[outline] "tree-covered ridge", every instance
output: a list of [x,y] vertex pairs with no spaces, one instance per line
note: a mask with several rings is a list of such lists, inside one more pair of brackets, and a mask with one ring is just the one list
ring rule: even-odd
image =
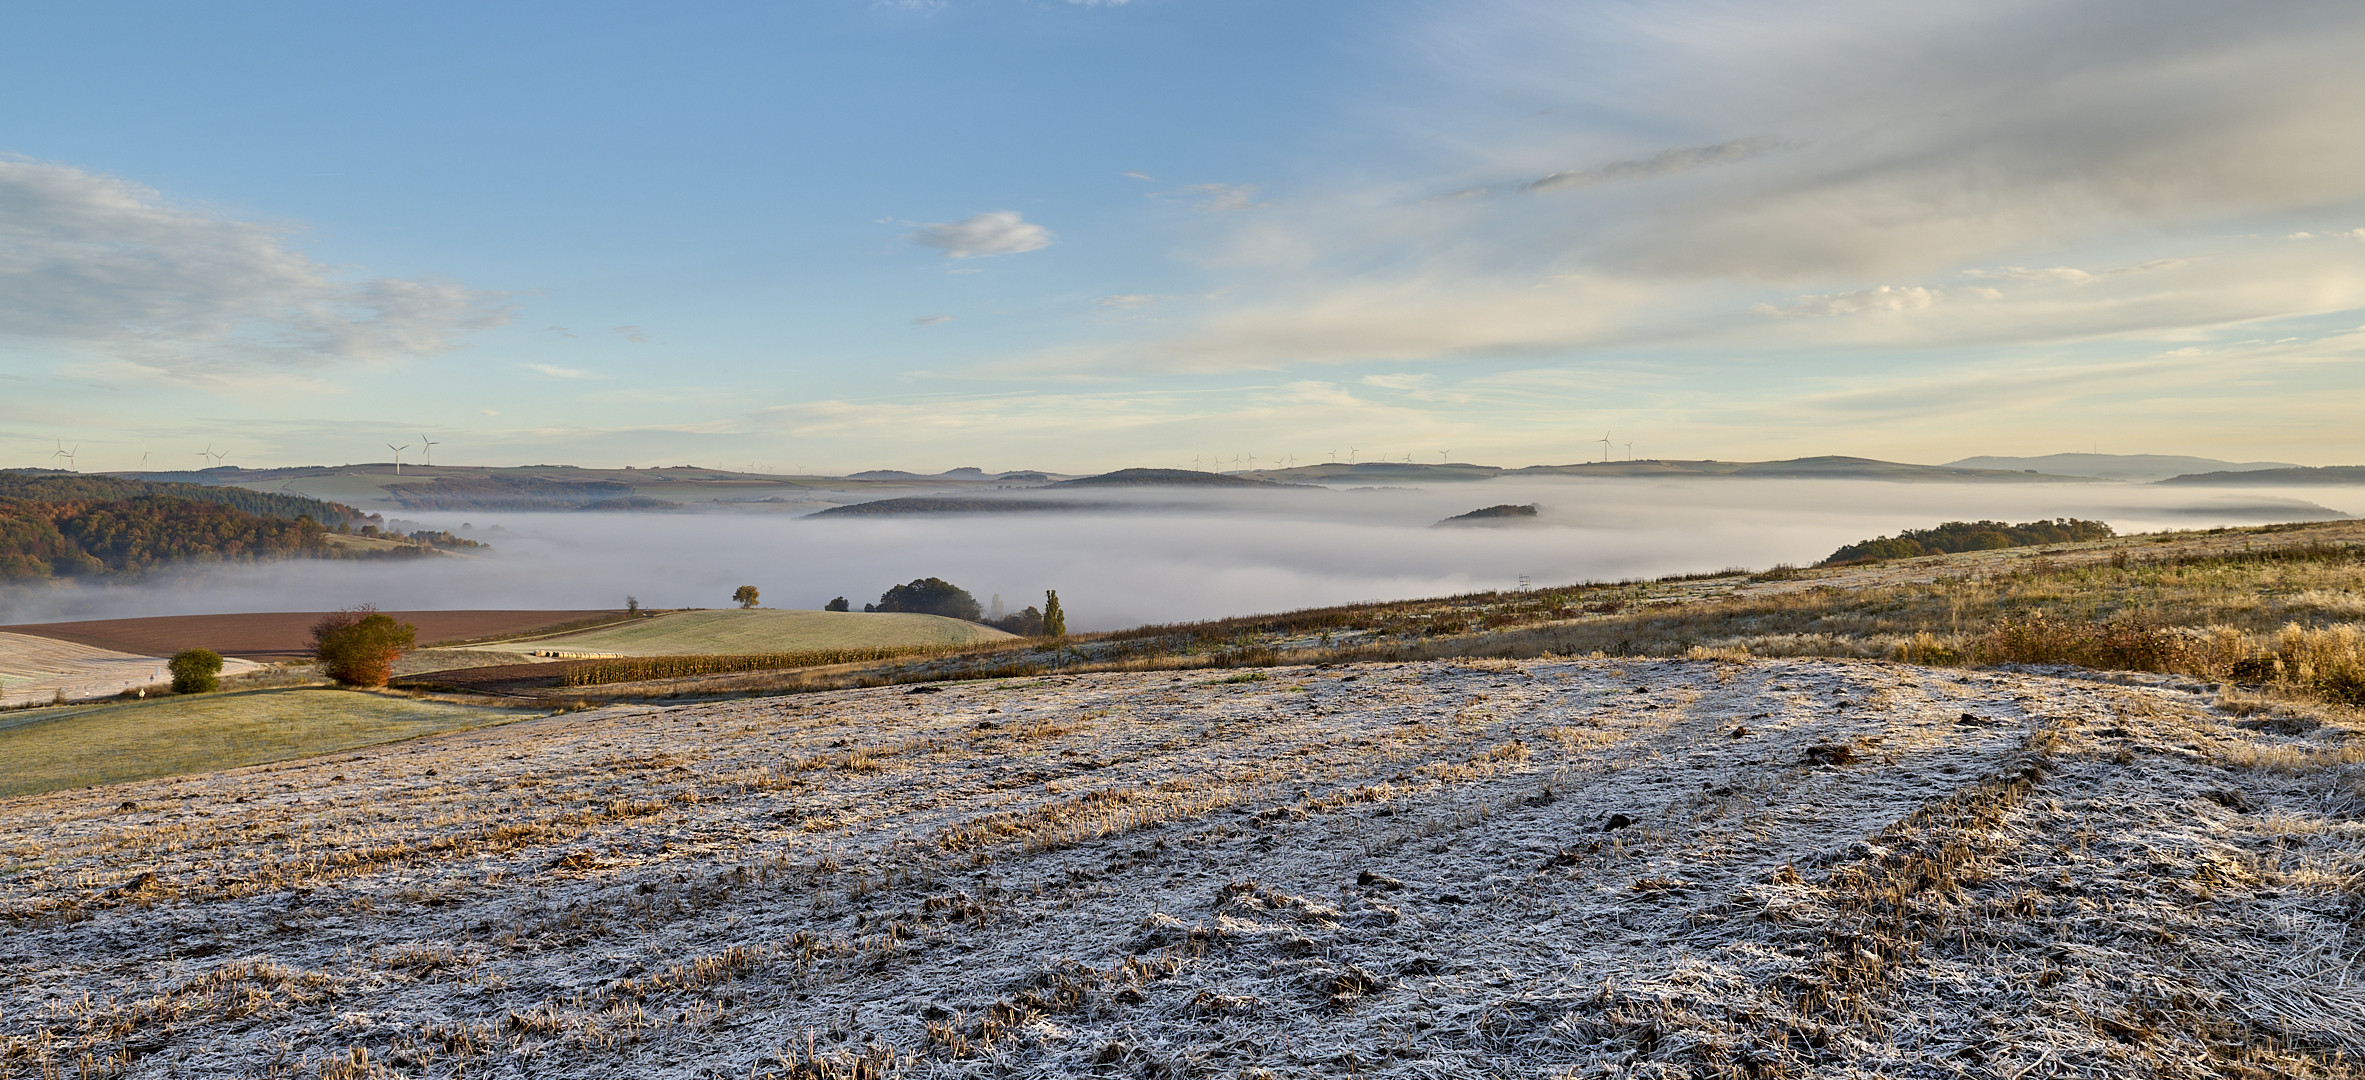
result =
[[1842,547],[1821,563],[1825,565],[1903,558],[1937,554],[2106,539],[2116,534],[2105,522],[2064,518],[2055,520],[2010,524],[1998,521],[1948,522],[1929,529],[1905,530],[1893,537],[1878,537]]
[[350,506],[287,493],[261,492],[237,487],[146,481],[96,474],[0,471],[0,498],[46,503],[123,501],[142,496],[158,496],[223,505],[255,515],[284,518],[305,517],[328,527],[365,521],[369,516]]
[[163,562],[198,559],[244,561],[324,553],[326,529],[309,517],[267,517],[218,503],[144,495],[127,500],[104,502],[36,502],[0,499],[0,578],[27,578],[143,571]]

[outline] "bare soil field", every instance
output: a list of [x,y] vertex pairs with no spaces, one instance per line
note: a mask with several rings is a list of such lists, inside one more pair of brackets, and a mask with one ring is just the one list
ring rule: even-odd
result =
[[1544,659],[1272,666],[1238,673],[1112,672],[585,712],[257,768],[0,802],[0,1075],[155,1077],[1571,1076],[1576,1077],[2356,1077],[2365,1047],[2365,773],[2354,711],[2267,702],[2176,677],[2071,678],[1836,660]]
[[912,613],[880,613],[766,609],[669,612],[572,633],[517,642],[487,643],[487,648],[541,652],[559,656],[649,656],[791,652],[812,649],[917,645],[962,645],[1012,640],[1013,635],[990,627],[941,616]]
[[[273,612],[159,617],[3,626],[5,632],[39,636],[129,653],[164,657],[191,646],[208,648],[224,655],[262,661],[305,659],[310,655],[309,629],[325,612]],[[417,627],[419,645],[521,635],[571,622],[622,614],[600,611],[453,610],[386,612]]]
[[[61,695],[68,701],[115,695],[128,690],[169,688],[170,679],[164,658],[113,651],[58,639],[0,631],[0,708],[53,701]],[[247,660],[225,659],[223,675],[233,676],[258,667]]]

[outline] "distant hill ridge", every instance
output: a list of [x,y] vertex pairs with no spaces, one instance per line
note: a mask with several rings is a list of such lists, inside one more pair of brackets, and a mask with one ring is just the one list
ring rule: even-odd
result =
[[2291,463],[2275,462],[2232,462],[2194,456],[2144,454],[2058,453],[2033,457],[1983,456],[1966,458],[1947,463],[1948,467],[1979,469],[2018,470],[2033,469],[2045,473],[2122,480],[2153,481],[2185,474],[2248,471],[2299,467]]
[[1426,464],[1414,462],[1336,463],[1235,474],[1263,479],[1302,482],[1341,480],[1406,482],[1417,481],[1482,480],[1500,476],[1659,477],[1713,477],[1968,482],[2079,482],[2092,477],[2033,473],[2019,470],[1977,469],[1899,463],[1852,456],[1828,455],[1775,461],[1731,462],[1708,459],[1642,459],[1506,468],[1459,463]]
[[1206,472],[1192,470],[1149,468],[1129,468],[1102,474],[1061,481],[1048,486],[1056,488],[1128,486],[1164,486],[1262,488],[1280,488],[1294,485],[1249,475]]
[[2319,467],[2296,467],[2238,471],[2225,471],[2172,477],[2158,482],[2162,484],[2202,486],[2352,485],[2365,485],[2365,466],[2323,466]]

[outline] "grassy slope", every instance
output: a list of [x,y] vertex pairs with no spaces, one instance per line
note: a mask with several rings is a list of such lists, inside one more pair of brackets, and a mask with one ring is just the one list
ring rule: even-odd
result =
[[509,721],[531,714],[395,696],[308,687],[168,698],[0,715],[0,797],[232,768]]
[[2040,615],[2062,627],[2127,626],[2189,629],[2201,652],[2149,667],[2223,681],[2240,655],[2310,653],[2306,671],[2295,665],[2275,679],[2277,691],[2315,697],[2307,683],[2347,671],[2365,679],[2365,522],[2346,521],[2128,536],[2110,540],[1924,557],[1872,564],[1579,585],[1334,607],[1087,635],[973,655],[885,661],[852,671],[762,673],[600,688],[598,698],[774,692],[1054,671],[1263,666],[1282,663],[1603,654],[1614,657],[1733,655],[1901,659],[1948,666],[2034,657],[1990,656],[1996,627]]
[[1004,640],[1011,636],[998,630],[939,616],[904,613],[861,613],[760,609],[676,612],[638,621],[555,638],[539,639],[517,648],[641,656],[781,652],[850,647],[968,644]]

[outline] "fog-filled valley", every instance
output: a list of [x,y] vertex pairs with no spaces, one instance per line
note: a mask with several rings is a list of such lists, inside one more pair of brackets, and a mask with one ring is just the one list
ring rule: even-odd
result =
[[[0,591],[0,623],[192,613],[328,609],[369,602],[388,608],[620,608],[630,595],[649,607],[723,607],[738,584],[758,585],[766,607],[816,608],[841,595],[858,608],[894,583],[935,575],[1016,610],[1058,589],[1076,630],[1093,630],[1357,601],[1704,571],[1814,563],[1845,543],[1952,520],[2076,517],[2106,521],[2121,533],[2305,520],[2365,513],[2365,489],[2347,487],[2204,489],[2114,483],[1921,484],[1828,480],[1501,480],[1414,487],[1029,491],[996,495],[1081,504],[1061,511],[807,518],[810,507],[768,506],[638,513],[414,513],[401,516],[491,543],[493,554],[369,563],[299,561],[187,566],[121,583],[57,582]],[[1537,517],[1442,527],[1435,523],[1480,507],[1534,503]]]

